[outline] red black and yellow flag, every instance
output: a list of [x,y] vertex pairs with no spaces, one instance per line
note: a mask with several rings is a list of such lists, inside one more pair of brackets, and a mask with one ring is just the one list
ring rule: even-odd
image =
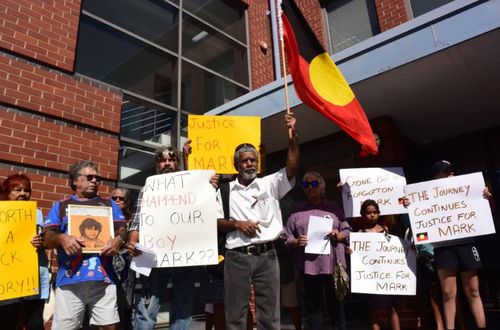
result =
[[368,120],[362,108],[342,74],[315,36],[296,4],[293,0],[284,0],[282,6],[283,11],[282,18],[285,48],[291,74],[296,92],[302,101],[328,118],[338,125],[355,140],[361,144],[361,156],[378,153],[378,149]]

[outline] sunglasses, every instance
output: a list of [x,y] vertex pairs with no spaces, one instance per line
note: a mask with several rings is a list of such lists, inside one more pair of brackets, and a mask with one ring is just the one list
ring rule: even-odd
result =
[[315,180],[310,182],[304,181],[302,183],[303,188],[308,188],[310,186],[313,188],[315,188],[319,186],[319,181],[317,180]]
[[90,182],[91,181],[95,179],[97,183],[98,182],[101,182],[103,178],[101,176],[97,175],[80,175],[86,178],[86,180]]
[[115,201],[125,201],[125,198],[121,196],[112,196],[111,199]]

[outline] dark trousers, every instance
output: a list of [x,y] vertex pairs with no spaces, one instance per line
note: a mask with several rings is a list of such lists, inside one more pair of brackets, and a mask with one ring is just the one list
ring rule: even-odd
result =
[[[303,277],[305,296],[304,302],[305,304],[309,329],[323,329],[323,311],[325,307],[332,323],[333,329],[344,330],[346,329],[344,309],[343,303],[336,298],[332,274],[310,275],[304,274]],[[326,301],[326,306],[323,306],[323,301]]]
[[277,250],[273,249],[258,255],[251,255],[243,253],[237,251],[227,250],[225,256],[224,275],[226,330],[238,330],[245,329],[247,324],[247,314],[249,306],[250,296],[250,285],[254,284],[257,325],[257,329],[276,330],[280,330],[279,287],[279,268],[276,251]]

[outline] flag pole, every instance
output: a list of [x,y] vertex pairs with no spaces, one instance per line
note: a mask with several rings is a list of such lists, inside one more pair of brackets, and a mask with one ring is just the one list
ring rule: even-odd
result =
[[[290,114],[289,98],[288,89],[287,73],[285,55],[284,40],[283,33],[282,14],[282,10],[281,6],[282,0],[276,0],[277,4],[277,10],[278,28],[279,36],[281,51],[281,56],[283,71],[284,88],[285,94],[286,110],[287,114]],[[292,133],[291,128],[288,128],[288,133],[289,139],[292,139]]]

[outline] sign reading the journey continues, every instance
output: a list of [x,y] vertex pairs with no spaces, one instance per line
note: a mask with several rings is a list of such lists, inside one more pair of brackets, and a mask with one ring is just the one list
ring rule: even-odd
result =
[[36,234],[36,202],[24,201],[2,201],[0,204],[0,301],[8,299],[34,295],[39,294],[39,274],[38,259],[36,250],[30,243],[32,239]]
[[189,158],[189,169],[193,170],[200,169],[214,170],[216,173],[225,174],[232,174],[237,173],[233,165],[233,159],[235,148],[242,143],[252,143],[258,150],[261,140],[261,121],[260,117],[243,116],[212,116],[188,115],[188,137],[191,142],[192,152]]
[[374,199],[378,204],[382,215],[393,214],[402,214],[407,212],[402,203],[401,199],[404,195],[404,186],[406,182],[403,169],[399,167],[394,167],[390,168],[365,168],[339,169],[340,179],[343,184],[342,192],[344,211],[346,217],[360,217],[360,205],[367,199]]
[[353,251],[351,258],[351,272],[352,292],[387,295],[416,295],[416,256],[415,251],[411,249],[409,241],[400,239],[396,236],[379,233],[350,233],[350,246]]
[[148,177],[144,186],[140,209],[140,242],[146,248],[156,252],[156,266],[161,268],[218,264],[217,234],[216,191],[208,181],[215,172],[206,170],[201,171],[185,171],[156,175]]
[[482,174],[478,172],[470,174],[423,182],[406,186],[406,195],[412,204],[408,208],[415,244],[420,244],[453,240],[495,233],[495,230],[489,203],[483,196],[485,185]]

